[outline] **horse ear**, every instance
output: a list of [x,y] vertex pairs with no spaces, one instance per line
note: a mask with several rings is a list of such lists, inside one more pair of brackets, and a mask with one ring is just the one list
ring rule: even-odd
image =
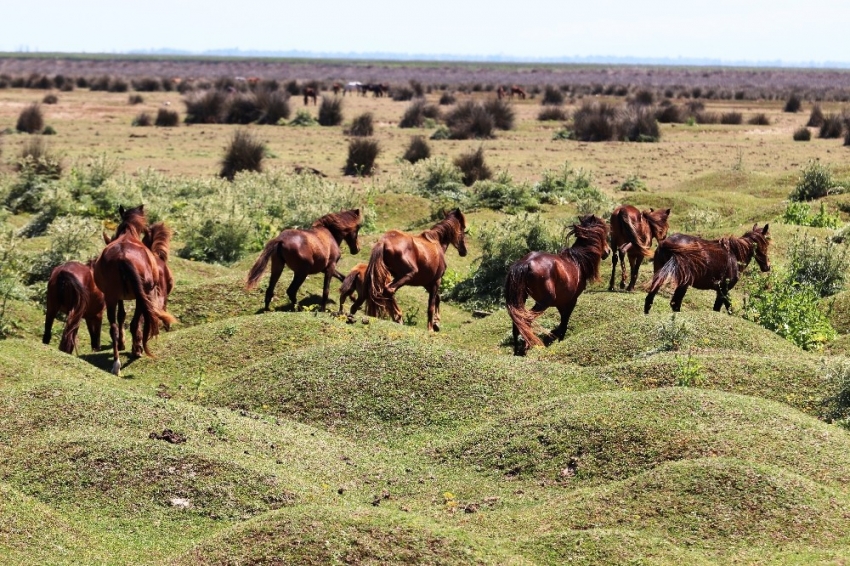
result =
[[124,205],[119,205],[118,212],[119,210],[119,214],[122,218],[125,213],[125,208],[122,206]]
[[766,223],[762,231],[762,234],[766,236],[768,234],[769,226],[769,222],[767,225]]
[[752,231],[754,231],[758,229],[757,223],[754,223],[753,228],[752,226]]
[[649,211],[650,209],[650,213],[654,212],[654,208],[650,208]]
[[144,204],[140,204],[138,208],[140,212],[144,212]]
[[671,212],[671,208],[667,208],[669,209],[666,209],[665,214],[667,216],[669,216]]

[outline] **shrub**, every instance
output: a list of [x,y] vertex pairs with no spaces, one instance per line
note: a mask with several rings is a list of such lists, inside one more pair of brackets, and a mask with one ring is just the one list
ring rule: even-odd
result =
[[850,146],[850,125],[848,125],[847,131],[846,131],[844,139],[844,146]]
[[801,110],[802,104],[801,98],[796,94],[792,94],[788,99],[784,107],[784,112],[793,113],[799,112]]
[[690,208],[682,221],[682,226],[686,232],[690,233],[708,229],[713,229],[719,227],[721,218],[717,212],[711,210],[696,208]]
[[289,125],[294,126],[300,126],[307,127],[317,125],[317,120],[312,116],[308,110],[301,109],[297,111],[296,116],[290,121]]
[[154,122],[156,127],[176,127],[179,122],[179,114],[175,111],[164,108],[159,108]]
[[540,209],[539,203],[526,184],[515,184],[507,172],[502,172],[493,180],[482,180],[476,183],[473,198],[474,206],[504,211],[510,214],[514,214],[521,211],[534,212]]
[[793,136],[793,141],[811,141],[811,131],[805,127],[801,127],[794,131]]
[[256,98],[253,93],[240,93],[228,96],[223,119],[224,123],[246,125],[254,122],[258,120],[260,116],[260,110],[257,104]]
[[410,163],[414,163],[429,158],[431,153],[430,148],[426,140],[421,136],[412,136],[407,148],[402,158]]
[[494,99],[490,99],[484,102],[484,108],[488,114],[492,117],[495,128],[506,131],[514,129],[515,113],[511,104],[504,100]]
[[53,269],[59,265],[72,260],[84,260],[97,250],[95,239],[98,234],[98,224],[89,219],[76,216],[61,216],[52,221],[47,229],[47,234],[51,241],[49,249],[35,257],[31,262],[25,278],[26,284],[30,285],[48,280]]
[[374,120],[372,112],[366,112],[354,118],[350,126],[346,132],[349,135],[359,137],[368,137],[373,135],[374,131],[373,120]]
[[564,95],[561,90],[551,85],[546,85],[543,94],[541,102],[542,105],[548,105],[559,106],[564,103]]
[[344,174],[354,176],[368,176],[373,174],[375,170],[375,162],[380,152],[380,148],[379,144],[376,140],[368,138],[356,138],[350,140],[348,150],[348,157],[344,169]]
[[749,287],[742,311],[743,318],[753,321],[785,338],[805,350],[816,350],[835,337],[835,332],[826,315],[820,307],[820,296],[814,288],[800,284],[787,276],[773,272],[765,276],[757,276]]
[[742,113],[733,111],[724,113],[720,116],[720,123],[726,125],[741,125],[743,122],[743,117]]
[[492,176],[492,172],[486,164],[484,158],[483,147],[479,146],[477,150],[472,151],[462,154],[455,158],[453,162],[462,172],[462,183],[468,187],[473,185],[476,181],[490,179]]
[[819,138],[827,139],[840,138],[843,131],[843,125],[841,116],[837,114],[831,113],[823,117],[823,121],[820,127],[819,134]]
[[814,127],[818,128],[822,125],[824,120],[824,116],[822,111],[819,105],[814,105],[811,111],[809,119],[806,125],[808,127]]
[[111,78],[107,75],[102,75],[102,76],[94,78],[89,81],[88,86],[91,91],[107,91],[110,83]]
[[118,77],[111,80],[108,85],[106,90],[110,91],[108,92],[123,93],[128,92],[129,88],[128,82],[122,78]]
[[291,80],[286,83],[284,88],[290,96],[299,96],[301,93],[301,87],[297,80]]
[[51,135],[55,135],[58,133],[57,132],[53,126],[49,125],[48,125],[46,126],[45,126],[41,133],[41,134],[45,136]]
[[32,134],[38,133],[44,128],[44,120],[40,104],[34,102],[22,110],[17,120],[16,129],[21,132]]
[[198,261],[214,263],[230,264],[242,258],[249,245],[251,233],[249,223],[243,219],[230,219],[220,220],[207,218],[186,230],[185,243],[184,247],[179,250],[178,255],[183,258]]
[[36,175],[51,179],[58,179],[61,175],[63,167],[61,157],[53,152],[41,137],[35,137],[31,139],[22,147],[15,169],[23,174],[24,172],[29,171]]
[[637,105],[644,106],[650,106],[654,104],[655,100],[655,94],[651,90],[645,89],[641,89],[636,92],[632,101],[632,103]]
[[614,107],[604,102],[596,103],[585,101],[581,107],[575,110],[573,114],[573,127],[572,132],[575,139],[588,142],[612,140],[616,134],[617,126],[616,121],[617,113]]
[[789,202],[783,215],[782,221],[787,224],[824,228],[837,228],[840,224],[840,217],[837,215],[831,215],[826,211],[825,204],[821,203],[819,212],[816,214],[812,214],[810,204],[803,202]]
[[141,112],[132,120],[131,126],[143,127],[147,127],[152,125],[152,119],[150,115],[146,112]]
[[53,104],[57,104],[58,102],[58,98],[55,94],[51,93],[46,95],[45,95],[43,99],[42,98],[42,103],[51,105]]
[[392,89],[392,100],[397,101],[411,101],[414,97],[414,93],[413,89],[406,87],[396,87]]
[[705,125],[716,124],[720,123],[720,117],[717,113],[704,111],[699,111],[693,115],[694,120],[696,124]]
[[226,96],[220,91],[211,89],[198,94],[193,94],[183,100],[186,107],[186,115],[183,121],[188,124],[216,124],[222,121],[226,107]]
[[468,101],[458,105],[446,115],[445,121],[450,130],[450,135],[452,139],[464,139],[475,138],[484,139],[492,137],[493,130],[495,126],[494,120],[490,113],[481,105],[472,101]]
[[276,125],[289,118],[291,111],[287,93],[277,90],[273,90],[266,87],[257,90],[255,95],[257,106],[259,110],[258,124],[272,125]]
[[438,126],[437,128],[430,137],[430,139],[435,140],[446,140],[452,138],[452,132],[448,127],[444,126]]
[[[163,90],[163,82],[161,79],[154,77],[144,77],[132,80],[133,89],[140,92],[155,92]],[[168,82],[170,85],[170,80]]]
[[239,171],[262,171],[262,163],[266,150],[265,144],[256,138],[248,130],[237,130],[233,135],[226,149],[224,158],[221,163],[222,167],[220,171],[219,176],[231,181]]
[[748,119],[747,123],[751,125],[766,126],[770,125],[770,121],[768,117],[763,113],[757,113]]
[[439,100],[439,105],[450,105],[455,104],[456,98],[453,93],[446,91],[441,96]]
[[789,196],[791,201],[808,201],[826,196],[831,191],[836,188],[836,184],[833,179],[830,169],[817,161],[811,160],[803,169],[799,180],[795,188]]
[[591,184],[592,179],[590,175],[581,170],[575,170],[570,167],[569,163],[565,163],[559,171],[554,172],[550,170],[544,171],[542,179],[532,187],[533,192],[541,203],[552,204],[562,204],[573,203],[580,214],[596,214],[602,216],[611,212],[613,204],[609,198]]
[[850,260],[847,244],[837,243],[830,239],[821,240],[811,237],[796,235],[792,240],[789,247],[789,278],[798,284],[814,289],[821,298],[833,295],[841,291],[844,287]]
[[411,79],[409,82],[410,86],[413,91],[415,97],[419,97],[420,98],[425,96],[425,91],[422,85],[419,81]]
[[647,107],[641,106],[631,106],[622,112],[618,126],[619,134],[618,138],[625,141],[646,142],[657,142],[660,138],[660,130],[653,111]]
[[425,119],[424,111],[426,104],[425,100],[421,99],[417,99],[412,102],[405,111],[399,123],[399,127],[404,128],[422,127],[424,123]]
[[145,101],[144,100],[142,96],[138,94],[131,94],[128,98],[128,104],[133,105],[141,104]]
[[318,123],[322,126],[336,126],[341,124],[343,120],[342,105],[343,107],[343,99],[339,97],[323,97],[318,112]]
[[632,192],[643,191],[647,190],[646,184],[636,175],[629,175],[621,184],[619,188],[621,191],[628,192]]
[[462,181],[463,175],[457,166],[441,158],[425,160],[424,167],[417,170],[414,176],[415,185],[419,194],[433,202],[437,202],[439,207],[444,203],[450,205],[444,208],[460,207],[465,209],[467,195]]
[[40,138],[33,138],[24,148],[16,164],[19,173],[18,177],[11,185],[3,200],[3,205],[14,214],[25,212],[39,212],[42,208],[42,202],[45,192],[52,186],[52,182],[60,178],[62,167],[61,160],[50,151]]
[[540,121],[565,121],[568,116],[565,110],[559,106],[549,106],[541,109],[536,118]]
[[659,123],[683,123],[685,120],[685,113],[681,107],[675,104],[671,104],[657,109],[656,112],[656,118]]

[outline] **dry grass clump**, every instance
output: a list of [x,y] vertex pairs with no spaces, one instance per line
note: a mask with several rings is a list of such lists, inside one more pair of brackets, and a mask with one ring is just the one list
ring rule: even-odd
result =
[[544,89],[541,104],[544,105],[561,106],[564,102],[564,95],[561,90],[551,85],[546,85]]
[[720,123],[727,125],[741,125],[743,122],[743,115],[739,112],[732,111],[724,113],[720,116]]
[[645,142],[655,142],[659,140],[661,135],[657,120],[653,111],[650,107],[644,106],[628,106],[625,110],[621,112],[619,118],[617,126],[618,138],[624,141]]
[[[155,77],[140,77],[142,78],[133,79],[132,82],[133,90],[141,92],[156,92],[164,90],[163,85],[163,80]],[[170,79],[167,83],[171,84]]]
[[796,94],[792,94],[788,99],[784,107],[784,112],[793,113],[800,112],[802,105],[802,101],[800,97]]
[[25,143],[19,154],[19,158],[15,166],[16,171],[21,171],[26,167],[31,169],[36,175],[54,179],[60,178],[63,169],[62,158],[53,152],[41,136],[35,136]]
[[44,117],[39,103],[32,103],[20,112],[16,125],[16,130],[22,132],[32,134],[38,133],[44,128]]
[[472,186],[476,181],[490,179],[492,176],[492,172],[485,162],[483,148],[479,146],[477,150],[471,151],[460,155],[452,162],[462,171],[462,182],[467,186]]
[[793,136],[793,141],[811,141],[811,131],[805,127],[801,127],[794,131]]
[[811,111],[809,119],[806,125],[808,127],[812,127],[819,128],[822,126],[824,119],[824,115],[819,105],[814,105]]
[[221,163],[222,167],[220,171],[219,176],[231,181],[238,172],[247,170],[258,172],[262,171],[262,162],[265,156],[266,150],[265,144],[252,135],[249,131],[240,129],[234,133],[225,151],[225,155]]
[[407,148],[402,158],[410,163],[414,163],[429,158],[431,154],[430,146],[422,136],[412,136]]
[[321,126],[336,126],[341,124],[343,120],[343,115],[342,111],[343,103],[342,98],[338,97],[332,97],[324,96],[318,110],[318,121]]
[[260,113],[257,123],[267,125],[276,125],[282,120],[288,120],[291,114],[288,94],[278,89],[276,81],[274,83],[275,88],[265,87],[256,90],[255,97]]
[[153,121],[150,115],[146,112],[141,112],[132,121],[131,125],[137,127],[147,127],[151,126]]
[[373,135],[374,131],[374,115],[370,112],[366,112],[354,118],[350,126],[345,133],[352,136],[359,137],[368,137]]
[[454,107],[445,117],[446,124],[449,128],[451,139],[468,139],[473,138],[484,139],[492,137],[495,124],[493,118],[482,105],[472,101],[467,101]]
[[373,174],[375,170],[375,162],[380,152],[380,148],[379,144],[376,140],[369,138],[354,138],[349,141],[348,156],[344,169],[344,174],[351,176],[368,176]]
[[236,93],[227,97],[227,102],[225,106],[224,122],[228,124],[233,124],[246,125],[254,122],[258,120],[260,116],[260,110],[258,107],[256,98],[253,93]]
[[565,121],[568,117],[567,112],[559,106],[548,106],[541,109],[536,118],[540,121]]
[[700,111],[693,115],[694,120],[697,124],[704,125],[716,124],[720,123],[721,118],[720,115],[714,112]]
[[142,96],[138,94],[131,94],[128,98],[128,104],[130,105],[134,105],[141,104],[145,101],[144,100]]
[[214,89],[208,89],[199,94],[193,94],[183,100],[186,107],[186,115],[183,121],[188,124],[213,124],[220,123],[224,114],[226,107],[227,97],[221,91]]
[[762,113],[757,113],[750,118],[747,122],[748,124],[753,125],[762,126],[766,126],[770,125],[770,121],[766,114]]
[[681,106],[674,104],[667,104],[659,107],[656,111],[656,118],[659,123],[684,123],[686,119],[685,112]]
[[843,123],[841,115],[833,113],[830,113],[823,117],[823,121],[820,127],[818,138],[829,139],[840,138],[843,131]]
[[573,112],[573,135],[577,140],[591,142],[613,140],[617,131],[617,108],[605,102],[594,102],[584,101],[580,107]]
[[422,127],[425,123],[425,119],[439,120],[441,113],[439,107],[432,104],[427,104],[425,100],[420,98],[413,101],[405,111],[399,123],[399,127],[404,128]]
[[491,116],[494,122],[494,126],[498,129],[507,131],[514,129],[515,117],[515,113],[511,104],[504,100],[493,98],[484,102],[484,108]]
[[58,102],[58,98],[55,94],[51,93],[48,94],[43,97],[42,102],[42,103],[50,105],[59,103]]
[[155,121],[155,126],[160,127],[176,127],[179,122],[179,114],[175,111],[164,108],[158,109]]
[[456,98],[454,94],[445,90],[441,96],[439,100],[439,105],[452,105],[456,103]]

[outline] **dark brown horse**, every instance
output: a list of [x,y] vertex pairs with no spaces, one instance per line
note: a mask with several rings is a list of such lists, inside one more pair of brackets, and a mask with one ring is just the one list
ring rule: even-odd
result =
[[297,292],[309,274],[325,273],[321,307],[323,311],[327,303],[331,277],[344,279],[337,269],[337,263],[341,256],[340,245],[343,240],[347,243],[352,254],[357,254],[359,250],[358,236],[363,220],[359,208],[323,216],[314,222],[311,228],[305,230],[295,229],[284,230],[280,235],[269,241],[249,272],[246,284],[248,290],[256,287],[270,259],[272,264],[271,275],[265,297],[265,309],[269,310],[270,303],[274,296],[274,289],[285,266],[289,266],[294,272],[293,280],[287,290],[287,295],[295,308],[297,301]]
[[[612,273],[609,285],[609,291],[614,291],[614,283],[618,258],[621,263],[621,278],[620,289],[626,288],[629,292],[634,290],[640,267],[644,259],[652,255],[651,246],[653,237],[659,243],[666,238],[668,230],[668,219],[671,209],[665,209],[641,211],[631,205],[624,205],[615,209],[611,217],[611,246],[615,250],[612,256]],[[626,286],[626,265],[624,259],[624,254],[628,255],[630,267],[630,280],[627,288]]]
[[506,95],[506,91],[504,87],[500,85],[497,90],[496,95],[497,93],[497,98],[500,100],[504,99]]
[[682,301],[688,288],[692,286],[698,289],[717,291],[714,311],[720,311],[723,305],[729,313],[731,306],[728,294],[738,281],[740,272],[755,258],[762,272],[767,272],[771,269],[768,257],[768,223],[760,230],[755,223],[752,229],[739,238],[728,237],[717,240],[705,240],[698,237],[680,234],[671,235],[659,245],[654,257],[654,273],[645,302],[644,312],[648,315],[656,294],[669,279],[675,288],[670,304],[674,312],[680,311]]
[[308,105],[308,102],[311,98],[313,103],[315,106],[317,103],[317,96],[316,89],[309,87],[305,87],[303,91],[304,106]]
[[93,270],[95,282],[104,295],[113,348],[113,373],[119,375],[121,366],[118,351],[124,348],[123,317],[118,318],[119,304],[125,300],[136,300],[135,311],[130,327],[133,341],[132,354],[138,356],[145,354],[152,356],[148,346],[149,339],[157,335],[160,322],[166,325],[176,322],[173,316],[166,312],[158,288],[160,273],[156,257],[141,241],[148,228],[143,205],[127,210],[119,206],[121,221],[114,237],[94,263]]
[[[598,280],[600,261],[608,257],[610,250],[608,243],[608,227],[604,220],[592,215],[581,217],[579,223],[573,226],[569,233],[577,238],[572,247],[565,248],[556,254],[541,252],[531,252],[511,265],[508,271],[505,286],[505,296],[508,312],[511,319],[514,350],[514,355],[524,355],[530,347],[544,344],[534,331],[534,322],[549,306],[557,308],[561,316],[561,322],[551,334],[559,340],[563,339],[572,312],[580,295],[584,290],[588,282]],[[526,309],[525,302],[529,296],[536,301],[531,310]],[[521,333],[526,345],[521,346],[518,339]]]
[[355,296],[354,301],[349,311],[351,315],[355,314],[365,301],[367,297],[367,293],[365,289],[365,275],[368,263],[358,263],[349,273],[344,279],[340,288],[339,313],[343,312],[343,307],[345,300],[349,297]]
[[526,99],[527,94],[523,88],[517,85],[512,85],[509,93],[511,98],[518,95],[520,99]]
[[100,338],[103,312],[105,304],[103,294],[95,284],[92,272],[92,262],[85,264],[72,261],[54,268],[47,285],[47,298],[45,326],[43,337],[43,344],[50,344],[53,322],[59,312],[65,313],[67,317],[59,347],[61,351],[72,355],[76,347],[78,331],[81,319],[85,319],[91,341],[92,351],[100,350]]
[[395,322],[402,322],[402,313],[393,296],[399,288],[405,285],[424,287],[429,292],[428,311],[428,330],[439,331],[440,314],[439,309],[440,300],[439,289],[446,268],[445,253],[449,245],[454,245],[462,258],[467,255],[465,239],[465,217],[458,208],[446,214],[444,220],[416,236],[395,230],[385,233],[372,249],[364,283],[368,292],[367,313],[375,317],[382,311],[387,311]]

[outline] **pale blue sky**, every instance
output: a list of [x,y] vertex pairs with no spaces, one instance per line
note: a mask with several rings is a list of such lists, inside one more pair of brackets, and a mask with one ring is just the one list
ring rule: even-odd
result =
[[3,22],[0,44],[1,51],[16,51],[26,48],[33,51],[104,52],[168,48],[196,51],[227,48],[273,51],[299,50],[321,52],[383,52],[433,54],[503,55],[526,58],[589,56],[709,58],[736,61],[824,62],[850,60],[850,2],[774,0],[770,1],[722,0],[695,3],[678,0],[585,0],[581,2],[504,0],[468,2],[461,0],[327,0],[292,2],[253,0],[132,0],[125,2],[118,0],[0,0],[0,16]]

